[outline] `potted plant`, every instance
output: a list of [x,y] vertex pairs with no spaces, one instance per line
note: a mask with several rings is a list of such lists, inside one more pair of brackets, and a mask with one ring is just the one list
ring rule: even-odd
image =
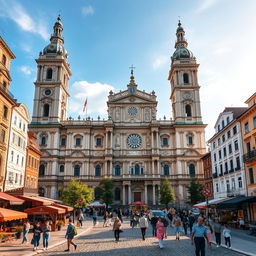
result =
[[21,238],[21,233],[23,232],[24,228],[23,226],[18,226],[16,229],[17,233],[16,234],[16,238],[19,239]]
[[66,225],[65,224],[63,220],[59,220],[57,223],[57,230],[60,231],[62,226]]

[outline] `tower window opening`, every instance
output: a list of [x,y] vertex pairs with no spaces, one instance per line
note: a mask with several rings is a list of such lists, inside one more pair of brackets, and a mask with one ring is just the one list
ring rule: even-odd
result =
[[190,105],[186,105],[185,108],[186,115],[187,117],[191,117],[192,115],[191,106]]
[[5,55],[3,53],[2,58],[2,63],[5,67],[6,65],[7,59]]
[[195,165],[194,164],[190,164],[189,167],[189,174],[191,177],[195,177]]
[[43,108],[43,115],[44,117],[48,117],[49,115],[49,108],[50,110],[49,104],[45,104]]
[[183,80],[184,84],[189,84],[189,75],[186,73],[184,73],[183,76]]
[[48,70],[47,68],[47,74],[46,79],[52,79],[53,71],[50,67]]

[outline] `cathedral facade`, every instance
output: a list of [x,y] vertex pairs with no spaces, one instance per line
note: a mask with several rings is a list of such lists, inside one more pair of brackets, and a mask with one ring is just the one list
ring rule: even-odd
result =
[[170,87],[170,99],[172,103],[173,119],[157,120],[157,97],[154,91],[148,93],[140,89],[136,83],[132,72],[127,88],[117,93],[110,91],[107,102],[108,110],[108,120],[100,119],[94,120],[90,118],[75,120],[67,117],[67,105],[69,94],[68,82],[71,72],[67,57],[67,52],[64,47],[63,28],[60,17],[58,17],[49,45],[45,47],[36,61],[38,69],[35,90],[33,116],[29,129],[37,134],[38,143],[43,154],[41,160],[39,171],[39,193],[47,197],[58,198],[58,187],[65,187],[71,179],[76,179],[87,184],[95,189],[104,177],[110,177],[114,183],[114,205],[127,205],[134,201],[143,201],[152,206],[159,205],[159,193],[161,181],[166,178],[170,181],[176,196],[176,204],[182,206],[187,200],[187,186],[193,178],[203,179],[203,169],[201,157],[205,154],[205,125],[202,121],[200,105],[199,86],[197,78],[198,65],[196,59],[188,49],[184,30],[179,22],[176,34],[175,52],[172,56],[169,75]]

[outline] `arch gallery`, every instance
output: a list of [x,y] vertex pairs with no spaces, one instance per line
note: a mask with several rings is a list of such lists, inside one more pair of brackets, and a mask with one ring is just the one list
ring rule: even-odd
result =
[[[108,120],[93,120],[89,118],[82,120],[67,119],[67,103],[69,95],[68,81],[71,73],[62,35],[63,27],[59,16],[49,43],[40,54],[36,61],[38,65],[37,79],[35,83],[35,92],[33,116],[30,130],[37,133],[38,142],[43,153],[41,160],[40,169],[39,185],[41,194],[53,198],[58,198],[57,187],[66,186],[71,178],[77,179],[95,188],[103,177],[109,177],[113,179],[114,185],[115,204],[125,205],[137,200],[144,201],[150,205],[159,205],[159,191],[161,180],[166,178],[170,180],[174,190],[178,204],[185,204],[187,197],[187,186],[193,177],[203,180],[203,168],[201,158],[205,152],[204,125],[202,121],[200,105],[199,88],[197,77],[198,65],[194,56],[187,48],[187,42],[184,37],[185,33],[179,22],[176,34],[175,52],[172,57],[169,75],[173,116],[171,120],[164,119],[159,121],[156,117],[157,107],[156,95],[154,91],[148,93],[139,89],[132,72],[129,83],[126,89],[117,93],[110,91],[107,102],[108,110]],[[168,85],[165,92],[169,91]]]

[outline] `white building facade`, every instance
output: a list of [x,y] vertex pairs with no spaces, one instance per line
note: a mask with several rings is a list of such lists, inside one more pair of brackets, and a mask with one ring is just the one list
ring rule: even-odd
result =
[[213,181],[214,199],[232,197],[237,196],[246,195],[246,190],[245,167],[243,161],[243,141],[242,139],[240,123],[237,119],[247,108],[234,108],[230,107],[225,109],[219,116],[215,125],[215,134],[209,141],[211,149],[212,171],[213,177]]
[[10,139],[8,151],[7,169],[5,179],[5,191],[6,191],[22,187],[24,186],[25,170],[26,162],[27,140],[27,136],[28,124],[30,121],[30,119],[27,107],[23,104],[17,104],[17,106],[13,109],[11,122],[10,135]]
[[[87,120],[67,118],[67,106],[69,94],[68,81],[71,73],[62,35],[63,26],[59,17],[54,26],[54,32],[50,40],[50,44],[44,48],[37,60],[38,72],[35,89],[33,117],[29,129],[37,134],[38,143],[43,154],[41,158],[39,184],[40,194],[49,197],[58,198],[58,186],[66,186],[70,179],[77,179],[95,188],[104,177],[110,177],[114,183],[114,203],[118,205],[127,205],[134,201],[144,201],[150,205],[159,205],[159,193],[161,181],[166,178],[170,180],[175,193],[178,205],[183,205],[187,200],[187,186],[193,178],[203,179],[203,167],[201,158],[205,153],[205,125],[202,121],[199,90],[200,88],[197,78],[198,65],[195,57],[187,48],[187,42],[184,37],[185,33],[179,22],[177,32],[177,40],[169,73],[172,107],[168,112],[168,116],[173,111],[173,119],[157,120],[157,97],[155,92],[146,92],[139,89],[132,72],[129,83],[125,89],[117,93],[110,91],[107,102],[108,110],[108,119],[91,120],[88,116]],[[166,94],[170,93],[170,89],[166,86]]]

